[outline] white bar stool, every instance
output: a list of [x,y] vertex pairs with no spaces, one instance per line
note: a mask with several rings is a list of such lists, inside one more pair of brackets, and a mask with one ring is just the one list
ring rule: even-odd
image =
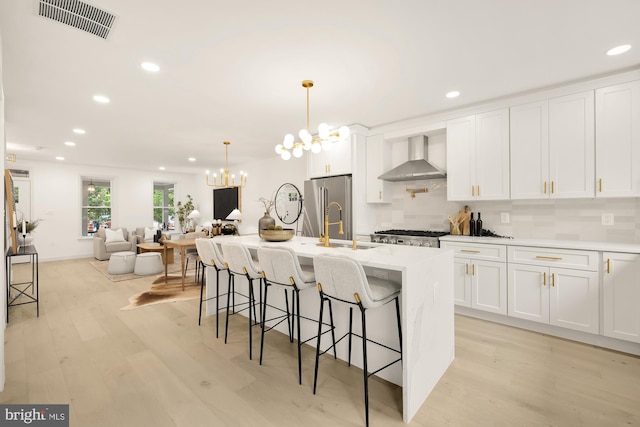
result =
[[235,275],[242,275],[246,277],[249,283],[249,293],[247,307],[249,314],[249,358],[252,359],[252,334],[251,327],[254,325],[252,317],[252,313],[257,323],[257,318],[255,308],[255,299],[253,287],[253,281],[258,280],[259,285],[260,299],[259,308],[261,307],[262,301],[262,272],[258,264],[253,260],[247,247],[241,244],[228,242],[221,243],[223,255],[230,273],[229,278],[229,283],[227,295],[227,307],[225,333],[225,343],[227,342],[228,330],[229,308],[229,302],[235,292]]
[[[314,394],[316,393],[317,379],[319,363],[321,336],[320,328],[323,317],[323,309],[325,301],[329,303],[329,309],[331,315],[331,300],[350,304],[349,323],[349,331],[334,343],[333,347],[344,338],[348,336],[349,344],[348,364],[351,365],[351,343],[353,335],[362,338],[365,412],[366,426],[369,426],[368,377],[402,360],[402,337],[399,299],[401,288],[401,283],[367,276],[361,264],[354,259],[342,256],[325,254],[314,257],[314,267],[317,284],[321,299],[314,379]],[[395,300],[400,350],[396,350],[383,344],[367,339],[366,330],[366,310],[378,308],[394,300]],[[372,372],[368,373],[367,356],[367,342],[371,342],[400,354],[399,358]],[[354,304],[361,310],[362,332],[362,337],[352,332],[352,317]]]
[[[199,319],[198,324],[201,325],[202,310],[203,302],[205,302],[215,298],[216,302],[216,339],[219,335],[219,296],[219,273],[224,270],[228,270],[221,252],[211,238],[199,238],[195,240],[198,256],[203,267],[201,277],[200,276],[201,284]],[[216,273],[216,293],[215,297],[203,298],[206,267],[211,267],[215,269]]]
[[[316,335],[302,342],[301,335],[300,318],[317,321],[300,315],[300,291],[316,287],[315,277],[312,266],[301,266],[295,251],[289,248],[277,246],[260,246],[257,251],[260,264],[264,274],[265,286],[263,305],[260,356],[260,362],[262,366],[264,343],[264,334],[275,327],[286,319],[289,330],[290,341],[293,342],[293,337],[297,328],[298,364],[299,384],[302,384],[302,370],[301,345],[317,337]],[[268,290],[271,285],[275,285],[284,289],[286,309],[286,314],[267,319],[268,295]],[[292,301],[291,310],[289,310],[288,293],[289,289],[292,294]],[[278,321],[267,329],[266,322]]]

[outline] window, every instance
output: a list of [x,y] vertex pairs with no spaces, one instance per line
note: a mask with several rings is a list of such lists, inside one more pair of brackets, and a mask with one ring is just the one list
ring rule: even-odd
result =
[[175,215],[174,206],[174,184],[170,183],[162,183],[154,182],[153,200],[154,205],[153,210],[154,226],[164,229],[174,230],[174,219]]
[[82,177],[82,236],[92,236],[97,231],[99,227],[107,228],[111,228],[111,184],[110,180],[86,178]]

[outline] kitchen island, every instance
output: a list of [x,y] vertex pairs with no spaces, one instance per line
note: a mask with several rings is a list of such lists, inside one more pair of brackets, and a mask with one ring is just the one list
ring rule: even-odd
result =
[[[216,244],[228,241],[244,244],[254,253],[260,245],[286,246],[295,250],[302,264],[311,264],[315,256],[326,253],[338,254],[358,260],[369,275],[398,280],[402,283],[401,308],[401,320],[403,335],[403,362],[382,371],[376,375],[403,387],[403,421],[409,423],[454,359],[453,251],[440,249],[366,243],[359,243],[355,251],[351,241],[331,241],[332,245],[343,245],[339,247],[318,246],[318,239],[297,236],[287,242],[267,242],[254,235],[241,236],[220,236],[213,238]],[[395,324],[395,307],[391,303],[379,309],[372,310],[368,317],[367,331],[370,339],[398,348],[398,339]],[[303,316],[317,320],[319,308],[319,293],[309,290],[301,293],[301,312]],[[368,348],[369,368],[374,370],[388,363],[393,355],[371,343]],[[334,319],[336,327],[336,336],[341,336],[348,329],[348,308],[341,304],[336,304],[334,308]],[[309,321],[303,323],[301,330],[303,340],[317,334],[317,326]],[[355,343],[352,355],[352,363],[362,368],[360,345]],[[338,344],[338,357],[346,361],[347,355],[346,342]],[[246,278],[236,276],[236,289],[248,286]],[[207,268],[207,283],[215,283],[215,270]],[[269,305],[284,305],[284,301],[270,294]],[[207,301],[207,315],[215,314],[215,302]],[[221,288],[226,290],[227,274],[220,274]],[[215,288],[210,285],[207,289],[207,298],[214,296]],[[360,325],[356,318],[354,322],[354,332],[358,333]],[[308,343],[314,347],[315,339]],[[287,333],[286,329],[280,329],[282,333]],[[324,339],[322,347],[326,348]]]

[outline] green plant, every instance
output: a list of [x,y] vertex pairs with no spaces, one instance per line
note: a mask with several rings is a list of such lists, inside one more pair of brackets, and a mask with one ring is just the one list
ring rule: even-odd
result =
[[[31,221],[25,221],[25,232],[28,234],[34,231],[42,220],[42,219],[39,218]],[[17,231],[21,233],[22,231],[22,224],[23,218],[21,218],[16,225],[17,227]]]
[[183,205],[181,201],[178,201],[177,206],[177,210],[176,210],[180,227],[180,229],[184,232],[186,231],[184,226],[187,218],[190,213],[195,209],[193,202],[193,200],[191,196],[187,194],[187,201]]

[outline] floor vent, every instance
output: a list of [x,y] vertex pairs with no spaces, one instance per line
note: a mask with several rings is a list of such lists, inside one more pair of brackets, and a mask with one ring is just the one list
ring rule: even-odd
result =
[[104,39],[107,39],[114,24],[116,16],[110,13],[78,0],[39,0],[38,11],[38,15],[45,17],[95,35]]

